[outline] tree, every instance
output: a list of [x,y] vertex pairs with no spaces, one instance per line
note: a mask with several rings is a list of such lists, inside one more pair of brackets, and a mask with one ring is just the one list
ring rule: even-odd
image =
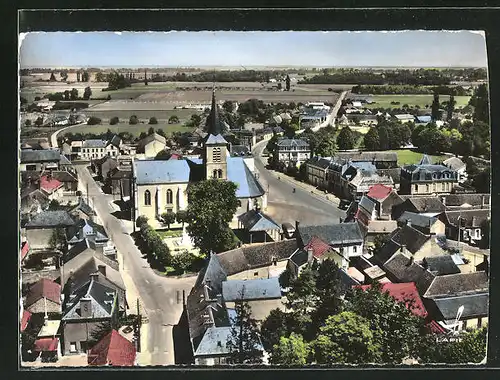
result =
[[[80,82],[80,71],[77,71],[76,75],[77,73],[77,82]],[[97,74],[96,77],[97,79]],[[98,74],[100,74],[99,72]]]
[[110,120],[110,125],[115,125],[119,123],[119,119],[116,115],[114,118],[113,116]]
[[187,219],[188,224],[187,231],[193,239],[194,244],[203,253],[222,252],[233,245],[233,233],[229,229],[229,224],[233,217],[238,207],[238,201],[236,197],[236,192],[237,186],[234,182],[211,179],[192,184],[188,189],[188,198]]
[[161,217],[163,221],[163,223],[167,224],[167,228],[170,229],[170,225],[176,221],[175,213],[171,212],[166,212],[161,214]]
[[166,138],[167,136],[163,130],[164,129],[158,129],[157,128],[156,133],[159,135]]
[[177,223],[181,223],[182,225],[183,228],[184,226],[184,222],[185,224],[188,220],[188,215],[186,211],[187,210],[179,210],[176,214],[176,219]]
[[199,127],[201,123],[201,116],[197,114],[193,114],[190,119],[193,124],[194,127]]
[[147,137],[148,136],[145,132],[141,132],[139,136],[139,140],[141,140]]
[[169,160],[171,156],[171,152],[164,149],[160,151],[159,151],[155,157],[155,160]]
[[450,97],[446,107],[447,113],[447,121],[449,122],[452,118],[456,102],[453,95],[450,95]]
[[168,122],[170,124],[178,124],[179,122],[179,118],[175,115],[173,115],[169,117]]
[[440,109],[439,94],[436,92],[435,91],[433,101],[431,107],[431,114],[432,120],[439,120],[441,117]]
[[60,202],[54,199],[49,202],[48,210],[50,210],[52,211],[61,209]]
[[289,337],[281,336],[278,344],[274,345],[271,354],[270,363],[276,365],[276,364],[289,365],[305,365],[311,355],[311,346],[306,342],[304,342],[303,336],[293,333]]
[[90,349],[101,340],[111,332],[113,328],[110,321],[106,321],[96,324],[96,325],[91,331],[88,341],[88,349]]
[[322,157],[330,157],[334,156],[337,151],[337,147],[335,139],[333,135],[324,133],[326,134],[319,135],[319,140],[317,143],[315,150],[315,155]]
[[388,130],[386,126],[382,124],[383,125],[377,126],[379,138],[379,146],[380,150],[388,150],[389,148],[389,134]]
[[156,117],[151,117],[149,120],[149,124],[158,124],[158,121]]
[[346,150],[353,149],[355,143],[354,138],[353,132],[350,128],[346,126],[341,130],[337,137],[337,145],[340,150]]
[[269,315],[262,322],[260,332],[261,330],[261,336],[263,347],[268,351],[272,349],[274,345],[279,344],[280,337],[287,336],[291,333],[292,329],[292,322],[291,315],[277,308],[270,311]]
[[136,225],[139,229],[140,228],[148,222],[148,218],[146,216],[140,215],[136,220]]
[[377,128],[373,127],[369,129],[369,131],[365,134],[364,139],[364,143],[365,149],[369,150],[370,151],[375,150],[379,150],[380,148],[380,143],[379,134]]
[[101,119],[97,117],[93,116],[91,116],[87,121],[87,125],[94,125],[101,124]]
[[70,99],[70,92],[69,90],[65,90],[64,93],[64,100],[69,101]]
[[288,267],[280,274],[279,279],[279,283],[281,287],[282,288],[286,288],[290,287],[291,279],[292,281],[292,275]]
[[129,124],[132,125],[138,124],[139,121],[136,115],[131,115],[133,116],[130,116],[129,120]]
[[[262,361],[262,354],[260,337],[259,337],[257,321],[251,316],[251,309],[248,302],[239,300],[235,305],[236,316],[231,327],[231,334],[228,338],[227,347],[230,353],[229,360],[231,364],[260,364]],[[241,294],[241,299],[243,299],[245,295]]]
[[53,230],[51,237],[49,241],[49,247],[54,250],[58,250],[64,252],[65,252],[66,248],[66,237],[64,229],[60,228],[58,228]]
[[78,90],[74,88],[73,88],[70,93],[70,96],[71,100],[77,100],[78,98]]
[[367,319],[374,334],[374,339],[379,347],[383,348],[380,352],[380,362],[385,363],[400,364],[405,357],[417,357],[417,340],[423,328],[423,319],[412,313],[412,310],[416,307],[413,301],[409,299],[404,300],[401,302],[395,301],[387,292],[383,291],[379,283],[375,283],[369,289],[365,290],[358,288],[352,290],[347,293],[344,305],[344,309]]
[[320,364],[342,364],[347,363],[351,364],[376,362],[381,348],[377,343],[375,337],[368,320],[363,317],[352,312],[345,311],[339,314],[328,317],[324,326],[320,327],[320,332],[313,344],[316,361]]
[[92,94],[92,92],[90,86],[87,86],[84,90],[83,99],[85,100],[89,100]]
[[147,134],[149,135],[153,135],[155,132],[154,128],[152,127],[151,126],[148,130]]
[[290,91],[290,85],[291,81],[289,75],[287,74],[285,82],[286,86],[286,91]]
[[54,82],[57,81],[55,77],[54,72],[51,72],[50,78],[49,80],[50,82]]
[[145,69],[144,74],[144,83],[147,87],[148,83],[147,76],[147,72]]
[[31,125],[32,124],[30,119],[26,119],[24,124],[25,124],[26,127],[30,127]]
[[485,84],[481,84],[475,89],[474,93],[468,104],[474,107],[473,115],[473,119],[479,121],[489,124],[489,103],[487,85]]
[[184,250],[172,256],[171,263],[173,267],[182,271],[182,274],[186,273],[186,272],[191,266],[195,257],[194,255],[187,250]]
[[225,112],[229,113],[233,113],[235,108],[234,102],[226,100],[228,101],[224,101],[223,105],[222,103],[222,108]]
[[44,119],[43,121],[43,116],[42,118],[41,116],[37,118],[34,123],[35,125],[35,126],[39,127],[43,125]]

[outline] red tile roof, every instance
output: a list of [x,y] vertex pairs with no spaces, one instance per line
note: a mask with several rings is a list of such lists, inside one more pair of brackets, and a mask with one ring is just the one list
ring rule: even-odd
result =
[[47,175],[40,177],[40,188],[45,191],[49,193],[50,193],[62,186],[62,182],[54,178],[50,178],[49,179]]
[[57,351],[58,347],[59,339],[57,338],[40,338],[35,341],[35,345],[34,350],[37,352],[52,352]]
[[433,320],[426,324],[426,327],[432,332],[437,334],[441,334],[446,333],[446,330],[434,320]]
[[367,194],[369,197],[380,201],[385,199],[392,191],[392,187],[387,186],[382,184],[377,184],[370,187],[368,192]]
[[33,314],[26,310],[24,310],[23,313],[21,321],[21,332],[25,330],[31,317],[31,315]]
[[174,154],[171,155],[169,159],[170,160],[177,160],[183,158],[179,155],[174,153]]
[[116,330],[113,330],[98,342],[90,351],[88,355],[88,365],[101,365],[124,366],[133,366],[135,362],[136,352],[134,344],[129,341],[118,333]]
[[29,245],[27,241],[22,243],[21,254],[21,260],[22,262],[28,253],[29,251]]
[[[414,282],[408,283],[386,283],[382,284],[382,291],[386,292],[397,301],[402,302],[406,300],[413,300],[414,302],[412,312],[416,315],[425,318],[428,314],[416,287]],[[360,287],[364,290],[369,289],[372,285],[363,285]]]
[[25,306],[28,307],[36,302],[40,299],[44,297],[48,300],[55,302],[57,304],[61,303],[60,297],[61,293],[61,286],[58,284],[46,278],[42,278],[31,287],[27,296]]
[[324,242],[319,238],[315,236],[313,236],[309,243],[306,245],[305,249],[307,250],[312,247],[313,252],[313,256],[318,258],[331,249],[331,248],[328,244]]

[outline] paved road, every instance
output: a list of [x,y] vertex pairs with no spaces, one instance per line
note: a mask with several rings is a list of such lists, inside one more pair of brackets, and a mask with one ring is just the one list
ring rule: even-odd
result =
[[[262,153],[268,141],[261,141],[253,147],[255,167],[259,174],[259,179],[265,190],[269,189],[268,200],[268,208],[267,213],[279,223],[287,222],[294,223],[297,219],[302,225],[327,224],[338,223],[340,217],[345,218],[345,212],[339,209],[334,202],[326,200],[326,195],[318,195],[314,194],[300,186],[301,184],[288,179],[286,175],[281,175],[279,181],[275,175],[265,168],[266,159],[262,157]],[[329,194],[330,199],[334,198],[333,195]],[[296,192],[292,193],[295,186]]]
[[[119,268],[128,272],[133,281],[139,295],[146,310],[149,321],[148,326],[148,347],[142,347],[142,351],[146,350],[151,353],[150,364],[155,365],[174,365],[174,358],[172,334],[172,326],[178,323],[182,310],[182,289],[188,295],[195,281],[195,277],[180,279],[162,277],[155,274],[137,248],[123,221],[110,214],[116,210],[110,205],[113,197],[102,193],[84,165],[77,165],[76,169],[79,175],[81,189],[85,189],[88,183],[89,195],[93,200],[94,208],[119,253],[123,258],[123,268]],[[135,305],[131,305],[131,312],[135,313]],[[178,293],[181,297],[178,304]]]

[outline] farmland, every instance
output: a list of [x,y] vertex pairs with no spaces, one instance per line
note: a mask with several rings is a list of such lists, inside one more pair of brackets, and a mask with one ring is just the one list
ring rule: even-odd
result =
[[115,125],[111,125],[108,123],[96,125],[79,125],[69,128],[61,133],[62,136],[66,133],[74,133],[72,134],[80,133],[84,134],[86,133],[97,134],[95,135],[106,133],[108,129],[112,132],[116,134],[123,132],[128,132],[137,137],[143,132],[147,133],[148,129],[152,127],[156,130],[161,129],[168,135],[170,135],[174,132],[189,132],[193,130],[193,128],[184,127],[182,124],[169,124],[165,123],[153,124],[144,124],[130,125],[127,123],[120,123]]
[[136,115],[140,121],[148,122],[149,118],[155,116],[160,123],[162,121],[167,122],[168,118],[174,115],[178,117],[181,123],[188,120],[194,114],[202,115],[202,112],[191,109],[179,109],[175,110],[171,109],[155,107],[147,107],[148,104],[142,106],[142,108],[134,104],[129,104],[129,108],[127,109],[125,104],[113,107],[108,104],[103,104],[102,107],[93,107],[82,110],[83,113],[87,116],[95,116],[101,118],[103,122],[109,122],[110,119],[116,116],[122,121],[128,121],[131,115]]
[[[398,159],[398,164],[399,166],[412,164],[416,164],[422,159],[423,153],[410,150],[406,149],[403,149],[394,151],[397,153]],[[443,161],[450,157],[446,156],[438,156],[428,155],[432,162],[435,163]]]
[[[421,108],[428,108],[431,106],[433,99],[433,95],[375,95],[372,97],[374,103],[368,104],[365,106],[368,108],[401,108],[405,103],[409,106],[417,106],[417,105]],[[455,107],[458,108],[465,106],[468,102],[470,98],[469,96],[456,96],[455,99],[456,103]],[[441,103],[449,100],[449,96],[445,95],[440,95],[439,99]],[[397,105],[391,104],[391,102],[400,102]]]

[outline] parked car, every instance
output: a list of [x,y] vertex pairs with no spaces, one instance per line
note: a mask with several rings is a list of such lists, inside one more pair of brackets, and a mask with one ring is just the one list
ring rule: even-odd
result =
[[295,228],[291,223],[287,223],[287,222],[282,224],[282,228],[285,238],[289,239],[293,238],[295,232]]

